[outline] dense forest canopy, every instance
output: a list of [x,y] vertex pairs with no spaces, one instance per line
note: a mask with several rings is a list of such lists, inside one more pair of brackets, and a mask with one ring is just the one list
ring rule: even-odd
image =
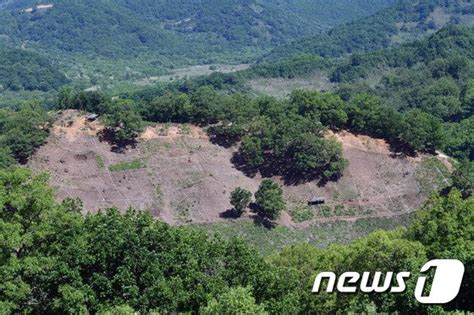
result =
[[[265,260],[257,251],[238,239],[224,240],[216,236],[209,238],[205,233],[186,228],[170,227],[153,219],[149,214],[130,210],[124,214],[113,208],[94,214],[82,215],[80,200],[67,199],[59,204],[54,201],[54,193],[47,185],[47,176],[43,174],[34,176],[26,169],[19,168],[0,172],[0,280],[0,309],[8,314],[20,312],[51,314],[76,313],[131,314],[135,311],[165,313],[184,312],[218,314],[223,310],[230,314],[240,314],[246,310],[249,314],[299,314],[337,312],[396,312],[404,314],[440,313],[444,310],[472,311],[473,234],[474,198],[462,199],[458,191],[454,190],[446,197],[435,196],[420,210],[409,227],[390,232],[378,231],[348,245],[334,245],[324,250],[307,245],[292,246]],[[342,271],[410,271],[412,275],[407,283],[408,289],[400,294],[312,294],[311,289],[316,273],[327,270]],[[426,305],[415,302],[413,291],[414,283],[422,265],[434,258],[462,259],[466,267],[465,281],[458,298],[446,306]]]
[[30,51],[19,49],[14,49],[0,45],[0,90],[11,90],[15,91],[22,90],[39,90],[43,91],[54,90],[70,82],[61,71],[46,57]]
[[[187,91],[201,85],[210,85],[217,89],[229,92],[245,90],[246,80],[257,77],[278,77],[291,78],[308,74],[318,69],[326,72],[337,85],[333,92],[343,100],[325,106],[323,99],[317,97],[318,93],[307,92],[300,102],[309,103],[303,106],[314,106],[313,110],[324,125],[330,128],[343,128],[394,141],[401,141],[418,150],[442,150],[455,158],[472,160],[473,153],[472,124],[471,125],[473,109],[472,94],[474,32],[472,28],[453,26],[447,26],[429,37],[395,48],[364,54],[356,54],[344,59],[324,59],[320,57],[306,56],[278,63],[257,65],[240,73],[210,76],[187,81],[173,85],[173,89],[180,91]],[[293,93],[290,97],[293,103],[304,94]],[[370,86],[366,82],[375,79],[379,82]],[[140,96],[150,100],[150,96],[145,93]],[[154,93],[164,93],[158,90]]]
[[[213,50],[220,51],[238,50],[268,47],[331,27],[338,23],[343,23],[372,13],[391,4],[392,0],[372,0],[369,7],[364,1],[351,1],[350,7],[345,0],[334,1],[334,6],[306,0],[298,0],[297,3],[247,0],[243,1],[175,1],[171,4],[167,1],[110,1],[106,0],[94,1],[86,0],[76,1],[64,0],[52,3],[52,8],[36,9],[36,5],[46,3],[35,1],[18,1],[6,4],[0,13],[3,22],[0,28],[0,33],[14,41],[28,41],[29,45],[49,50],[55,49],[68,52],[93,54],[118,58],[148,51],[165,55],[179,55],[197,60],[212,57],[208,54]],[[23,11],[28,8],[34,8],[32,12]]]
[[[302,0],[294,1],[219,1],[218,5],[212,1],[185,1],[175,2],[171,5],[166,1],[74,1],[66,0],[54,3],[23,0],[2,2],[0,32],[3,43],[16,48],[28,48],[28,53],[38,52],[54,62],[54,70],[47,66],[45,78],[40,78],[33,63],[42,65],[49,62],[33,54],[21,53],[29,71],[14,71],[4,77],[6,90],[52,90],[65,83],[62,73],[66,73],[74,85],[81,88],[100,86],[107,88],[117,85],[127,85],[130,89],[134,85],[131,80],[160,75],[175,67],[198,64],[239,62],[252,63],[271,48],[275,50],[259,60],[273,63],[263,65],[262,71],[279,71],[279,75],[300,74],[321,66],[318,56],[335,57],[357,52],[367,52],[409,41],[441,28],[446,24],[469,24],[473,18],[472,5],[469,1],[447,1],[425,0],[415,1],[373,0],[369,2],[340,0],[331,2]],[[290,59],[274,65],[274,60]]]
[[395,5],[376,13],[370,17],[339,26],[325,33],[295,41],[284,46],[279,47],[263,58],[263,60],[272,61],[294,57],[303,54],[309,54],[327,57],[336,57],[353,53],[360,53],[382,49],[401,42],[412,40],[427,32],[436,30],[446,25],[446,19],[436,21],[436,16],[441,13],[447,18],[449,23],[472,25],[474,6],[470,1],[447,0],[422,0],[418,1],[400,1]]

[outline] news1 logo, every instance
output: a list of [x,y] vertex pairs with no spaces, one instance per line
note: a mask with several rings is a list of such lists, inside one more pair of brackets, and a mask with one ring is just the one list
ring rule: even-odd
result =
[[[400,293],[406,291],[406,285],[405,281],[410,277],[410,272],[400,272],[395,275],[395,286],[392,280],[394,276],[394,272],[387,272],[382,283],[381,282],[382,272],[376,272],[372,275],[369,271],[361,274],[357,272],[346,272],[342,274],[337,278],[336,274],[332,272],[321,272],[317,276],[314,282],[312,293],[319,293],[323,279],[327,279],[327,283],[326,292],[334,292],[335,287],[339,293],[355,293],[359,288],[362,293],[382,293],[386,292],[395,293]],[[436,268],[431,285],[430,291],[428,295],[423,295],[428,284],[426,276],[420,276],[417,280],[414,294],[418,302],[425,304],[445,304],[455,299],[459,292],[463,278],[465,267],[459,260],[444,259],[430,260],[421,268],[420,273],[427,273],[430,269]]]

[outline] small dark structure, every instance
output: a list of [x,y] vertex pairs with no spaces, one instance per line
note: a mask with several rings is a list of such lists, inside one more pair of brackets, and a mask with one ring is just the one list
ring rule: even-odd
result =
[[86,120],[90,122],[92,122],[96,120],[99,116],[98,114],[90,114],[86,116]]
[[325,198],[323,197],[312,197],[312,198],[308,200],[308,205],[313,206],[325,204]]

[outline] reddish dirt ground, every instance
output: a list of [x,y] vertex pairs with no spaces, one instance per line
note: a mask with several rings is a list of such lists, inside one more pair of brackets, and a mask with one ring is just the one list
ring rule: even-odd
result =
[[[40,148],[29,164],[36,171],[49,171],[51,184],[57,189],[59,200],[72,196],[82,199],[85,209],[92,212],[114,206],[124,210],[131,207],[150,211],[157,218],[170,224],[207,223],[225,220],[221,214],[230,209],[229,196],[231,191],[239,186],[255,192],[260,184],[261,176],[249,178],[235,168],[230,161],[237,148],[227,149],[211,144],[204,131],[197,126],[168,124],[147,127],[141,136],[136,147],[127,149],[124,153],[113,153],[108,143],[99,141],[97,134],[103,127],[97,122],[88,122],[84,116],[74,111],[65,111],[60,115],[47,144]],[[332,182],[320,188],[316,181],[296,186],[284,186],[284,192],[289,212],[293,209],[306,206],[306,201],[312,196],[326,197],[328,206],[345,210],[324,216],[320,215],[320,208],[312,209],[316,214],[313,219],[302,223],[295,223],[286,211],[278,223],[285,226],[304,227],[310,224],[341,218],[351,220],[363,217],[392,216],[412,211],[421,205],[426,198],[414,176],[422,158],[392,158],[388,145],[385,141],[364,136],[356,136],[346,131],[332,135],[343,143],[344,153],[350,164],[343,176],[337,183]],[[141,169],[115,172],[109,171],[109,166],[125,161],[141,160],[145,166]]]

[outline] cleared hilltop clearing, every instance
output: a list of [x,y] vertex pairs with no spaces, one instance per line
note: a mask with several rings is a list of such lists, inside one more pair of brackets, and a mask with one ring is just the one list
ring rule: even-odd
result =
[[[230,192],[239,186],[255,192],[261,180],[260,176],[249,178],[235,168],[230,160],[236,148],[226,149],[212,144],[203,129],[190,125],[160,125],[147,127],[136,147],[128,149],[125,153],[113,153],[108,143],[100,141],[97,134],[102,128],[99,122],[87,122],[84,116],[75,111],[64,111],[57,120],[47,144],[40,148],[29,164],[35,171],[48,171],[51,175],[51,184],[57,188],[58,198],[79,197],[84,203],[84,210],[93,211],[114,206],[124,210],[130,207],[149,210],[156,217],[170,224],[211,223],[226,220],[225,214],[231,207],[229,200]],[[334,136],[343,143],[344,153],[350,164],[343,177],[336,183],[329,183],[322,188],[315,182],[294,186],[284,186],[284,192],[288,205],[288,211],[284,213],[279,223],[284,226],[303,228],[313,224],[341,219],[351,221],[361,218],[390,217],[408,213],[420,206],[426,198],[428,192],[448,184],[448,164],[445,159],[423,156],[415,157],[395,157],[385,141],[342,131]],[[327,206],[311,208],[305,204],[311,196],[322,196],[328,199]],[[254,213],[248,212],[244,217],[254,218]]]

